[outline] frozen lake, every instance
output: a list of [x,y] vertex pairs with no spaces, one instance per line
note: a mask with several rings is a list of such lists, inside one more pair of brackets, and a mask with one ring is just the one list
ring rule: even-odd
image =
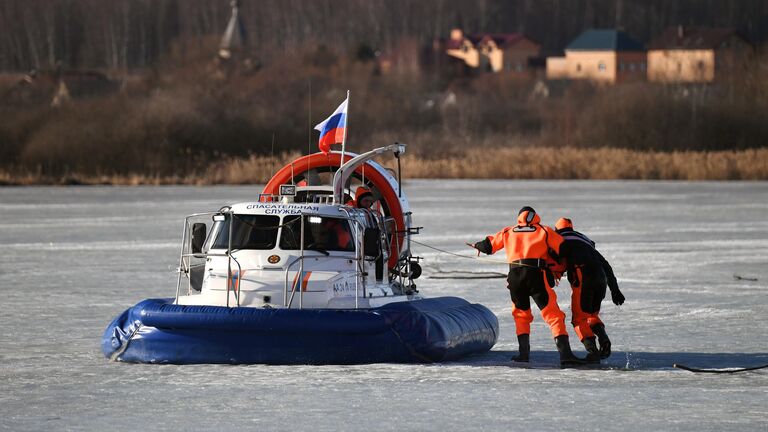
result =
[[[768,183],[465,181],[410,181],[405,189],[411,200],[415,224],[426,227],[415,240],[439,249],[470,256],[464,241],[474,242],[513,222],[521,205],[532,205],[550,226],[561,216],[571,217],[577,229],[590,235],[613,266],[627,301],[620,309],[606,300],[601,314],[613,343],[614,355],[606,361],[611,370],[510,369],[507,362],[517,347],[504,279],[448,280],[429,278],[443,271],[504,272],[506,265],[461,258],[418,245],[413,248],[423,258],[424,276],[416,282],[425,296],[456,295],[485,305],[498,315],[502,335],[491,353],[456,362],[432,365],[293,366],[141,365],[107,362],[98,347],[103,330],[115,315],[144,298],[171,296],[175,289],[175,269],[183,215],[255,198],[261,187],[136,187],[0,188],[0,295],[0,430],[291,430],[435,430],[768,431],[768,370],[731,374],[695,374],[670,367],[674,363],[717,368],[757,366],[768,362]],[[556,354],[551,336],[535,307],[531,339],[534,361],[554,361]],[[562,309],[568,310],[569,288],[566,281],[557,290]],[[583,349],[571,332],[572,346],[583,356]]]

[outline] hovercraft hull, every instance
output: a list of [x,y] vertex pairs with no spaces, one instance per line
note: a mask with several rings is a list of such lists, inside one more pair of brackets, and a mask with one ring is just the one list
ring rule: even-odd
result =
[[256,364],[340,364],[440,362],[490,350],[498,338],[498,320],[492,312],[483,306],[455,297],[435,298],[392,303],[377,308],[352,310],[322,309],[299,309],[232,308],[213,306],[190,306],[174,305],[170,299],[147,299],[128,309],[109,324],[102,339],[102,349],[106,357],[119,361],[146,363],[192,364],[197,363]]

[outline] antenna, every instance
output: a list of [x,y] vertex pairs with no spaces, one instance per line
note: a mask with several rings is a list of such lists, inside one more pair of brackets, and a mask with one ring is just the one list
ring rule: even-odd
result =
[[[309,92],[308,116],[308,151],[307,155],[310,155],[311,153],[312,129],[313,130],[312,126],[311,113],[312,98],[311,77],[308,82]],[[309,157],[307,160],[307,173],[309,170]]]
[[275,138],[275,134],[273,131],[272,135],[271,150],[271,174],[274,175],[275,171],[275,159],[274,152]]

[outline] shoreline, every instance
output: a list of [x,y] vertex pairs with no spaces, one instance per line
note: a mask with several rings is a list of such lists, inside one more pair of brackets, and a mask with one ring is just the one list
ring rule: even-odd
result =
[[[454,152],[438,157],[406,154],[402,161],[403,174],[406,179],[486,179],[549,180],[642,180],[719,181],[768,180],[768,147],[746,150],[657,152],[607,148],[590,149],[545,147],[537,148],[504,147],[488,149],[468,149],[463,152]],[[0,186],[89,185],[137,186],[146,185],[195,185],[199,186],[251,184],[264,184],[271,178],[272,173],[297,157],[297,153],[288,153],[276,157],[258,156],[225,159],[214,163],[189,175],[158,175],[138,173],[126,174],[81,174],[76,172],[55,176],[40,173],[0,171]]]

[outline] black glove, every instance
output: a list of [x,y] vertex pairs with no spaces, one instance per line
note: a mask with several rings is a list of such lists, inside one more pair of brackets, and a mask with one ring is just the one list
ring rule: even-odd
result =
[[490,254],[494,251],[491,244],[487,237],[486,239],[483,240],[479,242],[475,243],[473,247],[479,251],[484,253],[486,254]]
[[621,305],[624,303],[625,299],[624,295],[617,289],[613,290],[611,290],[611,296],[612,302],[616,305]]

